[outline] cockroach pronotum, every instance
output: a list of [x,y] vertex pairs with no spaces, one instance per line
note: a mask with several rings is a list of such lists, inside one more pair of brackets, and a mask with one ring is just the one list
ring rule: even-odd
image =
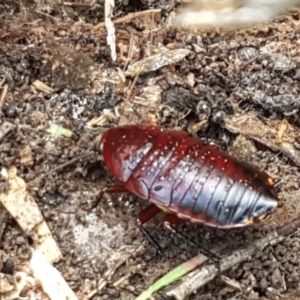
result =
[[138,222],[144,233],[143,224],[161,211],[166,212],[165,224],[173,224],[188,221],[218,228],[234,228],[246,226],[262,219],[276,209],[278,200],[274,189],[276,185],[274,179],[264,172],[245,162],[240,162],[232,156],[221,151],[217,146],[211,145],[183,131],[173,131],[163,130],[160,126],[142,125],[128,125],[110,129],[104,133],[101,142],[101,148],[105,164],[113,175],[118,179],[121,184],[105,188],[104,192],[130,192],[141,198],[148,200],[152,203],[140,214]]

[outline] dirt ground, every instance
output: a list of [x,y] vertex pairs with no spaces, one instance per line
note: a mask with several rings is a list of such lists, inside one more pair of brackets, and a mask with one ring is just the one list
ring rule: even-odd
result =
[[[279,194],[281,208],[261,226],[227,232],[186,224],[180,227],[189,237],[209,248],[224,244],[228,245],[221,255],[225,255],[257,239],[276,226],[282,225],[299,214],[300,187],[299,138],[297,131],[300,126],[299,70],[299,13],[294,13],[262,27],[232,32],[209,31],[196,34],[173,28],[167,23],[177,7],[170,1],[117,1],[114,15],[116,32],[117,60],[112,62],[110,49],[106,41],[106,30],[103,21],[104,2],[74,1],[70,2],[31,0],[16,1],[6,0],[0,2],[0,92],[7,91],[4,99],[0,98],[0,170],[15,166],[35,199],[64,256],[55,266],[81,300],[98,286],[101,279],[105,283],[91,299],[134,299],[153,282],[176,266],[197,254],[198,250],[188,242],[170,233],[164,229],[159,217],[148,223],[147,227],[164,250],[159,257],[141,234],[135,223],[139,212],[148,204],[132,195],[104,195],[97,208],[89,209],[97,200],[100,189],[114,181],[105,169],[99,150],[99,141],[103,132],[113,126],[130,123],[157,123],[166,128],[182,129],[220,145],[222,149],[263,169],[276,179],[285,180]],[[225,274],[239,285],[241,291],[216,279],[188,299],[300,299],[300,233],[296,232],[282,243],[268,247]],[[10,274],[9,266],[13,263],[15,271],[30,259],[30,239],[2,207],[0,211],[0,271]],[[279,125],[284,120],[296,131],[295,151],[286,152],[275,143],[265,142],[242,123],[233,130],[230,122],[236,115],[244,116],[255,112],[258,122],[269,128],[272,121]],[[125,72],[128,66],[149,56],[173,49],[185,49],[190,51],[181,60],[136,76]],[[64,137],[54,123],[74,132],[71,138]],[[1,191],[7,189],[6,179],[1,175]],[[155,295],[153,299],[165,299],[164,290]],[[52,135],[46,132],[51,127]]]

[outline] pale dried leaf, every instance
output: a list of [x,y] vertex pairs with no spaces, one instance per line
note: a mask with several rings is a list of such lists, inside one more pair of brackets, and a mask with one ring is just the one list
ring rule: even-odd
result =
[[43,255],[39,250],[35,250],[32,255],[32,257],[30,262],[30,266],[33,272],[34,278],[39,281],[44,291],[49,297],[52,300],[58,300],[56,299],[65,300],[76,300],[78,299],[75,294],[68,285],[61,275],[57,270],[57,269],[50,265]]
[[187,56],[190,52],[190,50],[184,49],[175,49],[177,50],[173,50],[162,52],[158,54],[148,57],[129,66],[127,71],[124,73],[128,76],[130,76],[134,77],[139,74],[142,74],[147,72],[154,71],[162,67],[179,62],[181,60]]
[[60,259],[62,255],[47,225],[44,220],[42,215],[33,197],[27,192],[25,183],[23,179],[17,175],[17,171],[15,167],[11,167],[8,172],[8,177],[9,189],[8,193],[0,193],[0,201],[9,212],[15,219],[24,232],[31,234],[36,243],[37,247],[46,257],[49,262],[54,262]]

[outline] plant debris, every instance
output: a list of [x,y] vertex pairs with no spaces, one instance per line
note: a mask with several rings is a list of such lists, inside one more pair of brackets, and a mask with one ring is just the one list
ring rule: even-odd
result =
[[49,264],[49,263],[45,258],[43,254],[37,250],[32,253],[32,257],[30,263],[30,267],[32,270],[34,278],[40,283],[42,287],[44,292],[48,295],[51,300],[59,299],[64,300],[76,300],[78,299],[74,293],[70,288],[63,278],[55,268]]
[[11,215],[18,223],[25,233],[30,234],[35,242],[38,248],[43,254],[49,262],[57,262],[62,256],[62,255],[55,241],[52,236],[50,231],[40,212],[38,207],[33,198],[26,190],[26,185],[23,179],[16,175],[17,171],[15,167],[11,167],[8,171],[8,179],[9,189],[7,193],[0,193],[0,201]]
[[148,72],[157,70],[162,67],[172,64],[174,64],[178,62],[188,55],[190,51],[186,49],[178,49],[174,50],[170,50],[164,51],[158,54],[148,57],[129,66],[126,72],[124,73],[128,76],[132,76],[132,77]]
[[285,155],[298,166],[300,166],[300,161],[299,142],[300,132],[298,128],[288,123],[289,122],[285,119],[282,121],[271,121],[267,120],[263,121],[257,117],[256,113],[250,113],[232,118],[225,119],[225,128],[232,132],[242,134],[266,146],[274,151],[277,151]]
[[[219,264],[219,266],[222,273],[225,270],[231,269],[235,264],[239,264],[241,261],[245,260],[254,255],[256,251],[260,251],[270,244],[276,244],[285,240],[285,236],[289,235],[296,231],[300,224],[300,216],[294,220],[280,228],[279,228],[277,232],[270,232],[267,236],[255,241],[255,243],[247,246],[240,250],[238,250],[233,253],[228,257],[222,258]],[[185,280],[177,287],[166,294],[169,296],[174,296],[178,300],[182,300],[192,293],[197,289],[205,285],[215,277],[218,275],[219,271],[215,264],[211,264],[203,267],[202,269],[196,271]],[[240,287],[237,288],[240,290]]]

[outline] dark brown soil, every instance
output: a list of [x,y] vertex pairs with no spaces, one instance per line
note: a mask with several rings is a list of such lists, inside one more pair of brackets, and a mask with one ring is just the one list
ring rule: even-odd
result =
[[[276,179],[283,179],[284,183],[279,195],[282,202],[294,212],[294,218],[299,212],[299,167],[281,153],[248,139],[248,143],[236,142],[237,136],[226,129],[222,121],[224,117],[233,117],[238,107],[239,112],[257,111],[260,118],[278,120],[285,118],[296,127],[300,126],[299,115],[300,100],[299,96],[299,15],[295,14],[256,29],[224,33],[210,32],[197,35],[168,27],[165,21],[175,9],[173,1],[116,1],[115,19],[126,16],[130,13],[159,8],[162,12],[116,24],[117,48],[117,61],[113,63],[106,41],[106,26],[93,27],[103,21],[104,0],[94,5],[75,0],[64,5],[59,1],[7,1],[0,2],[0,89],[7,83],[8,91],[0,109],[0,168],[16,167],[20,176],[25,180],[57,242],[65,258],[55,265],[80,299],[96,288],[100,280],[106,278],[108,269],[113,273],[108,283],[91,299],[133,299],[157,279],[175,267],[198,253],[195,247],[164,230],[159,218],[148,223],[147,228],[164,249],[161,256],[155,256],[155,251],[144,239],[135,223],[138,213],[148,204],[131,195],[105,195],[96,209],[90,210],[102,188],[114,181],[107,172],[99,154],[99,139],[106,129],[119,124],[146,122],[157,123],[165,127],[187,130],[219,145],[225,150],[262,168]],[[292,299],[300,289],[300,234],[296,233],[281,244],[269,247],[224,275],[239,282],[244,292],[239,292],[215,280],[188,299],[277,299],[273,290]],[[265,234],[261,227],[224,232],[187,224],[180,227],[189,237],[209,248],[228,242],[225,255]],[[30,240],[0,207],[0,270],[8,258],[16,266],[28,261]],[[182,61],[139,76],[135,81],[128,76],[123,81],[121,75],[128,65],[156,53],[163,47],[170,49],[184,48],[192,51]],[[73,131],[73,138],[60,137],[56,138],[46,133],[53,122]],[[48,93],[34,87],[37,79],[53,89]],[[86,122],[102,115],[104,119],[92,128]],[[23,161],[24,151],[30,149],[33,162]],[[282,223],[287,222],[292,216],[283,212],[280,219]],[[273,224],[266,222],[263,229],[271,230]],[[281,96],[265,102],[266,96]],[[164,299],[163,291],[153,299]],[[1,189],[6,189],[5,180],[1,179]],[[127,260],[118,268],[118,261]],[[69,164],[75,158],[82,158]]]

